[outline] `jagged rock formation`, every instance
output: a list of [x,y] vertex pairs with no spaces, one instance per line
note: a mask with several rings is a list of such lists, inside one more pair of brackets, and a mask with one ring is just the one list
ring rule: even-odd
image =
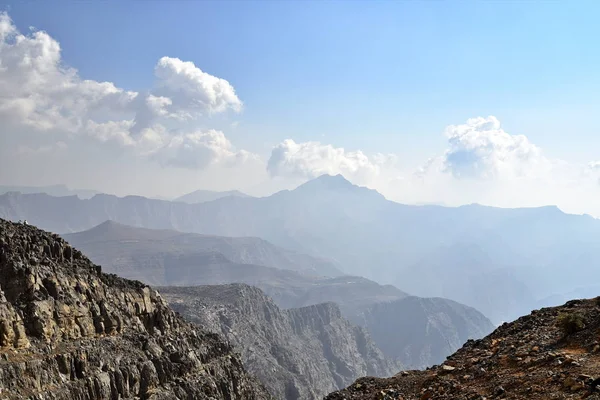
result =
[[600,399],[600,344],[598,334],[600,327],[600,297],[592,300],[573,300],[560,307],[537,310],[510,323],[505,323],[484,339],[468,341],[465,345],[442,364],[425,371],[404,371],[389,379],[362,378],[346,389],[326,396],[326,400],[399,399],[481,400],[488,399],[525,399],[536,400],[559,399]]
[[478,339],[493,331],[494,326],[483,314],[472,308],[447,299],[435,298],[423,298],[411,296],[391,302],[374,304],[361,314],[354,317],[351,321],[365,327],[377,345],[388,358],[397,360],[406,367],[418,369],[442,362],[449,355],[458,349],[469,339]]
[[59,237],[30,226],[0,220],[0,399],[72,400],[129,399],[264,399],[269,397],[263,387],[246,373],[238,356],[232,352],[232,347],[215,334],[204,331],[186,322],[172,311],[158,293],[141,283],[102,273],[100,269]]
[[260,379],[276,398],[289,400],[306,399],[318,399],[332,391],[346,386],[359,376],[365,375],[378,376],[390,376],[399,369],[398,365],[388,363],[363,329],[352,325],[343,318],[338,307],[333,302],[296,309],[282,310],[258,288],[240,284],[190,287],[170,287],[160,288],[162,295],[168,300],[172,307],[190,320],[214,332],[222,334],[240,349],[245,367]]

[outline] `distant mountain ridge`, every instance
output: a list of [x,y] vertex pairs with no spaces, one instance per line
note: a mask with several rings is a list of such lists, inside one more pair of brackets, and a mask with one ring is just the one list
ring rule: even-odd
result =
[[[171,285],[168,291],[179,291],[178,287],[196,285],[216,285],[242,283],[258,287],[272,298],[280,308],[294,309],[332,302],[337,304],[346,318],[367,330],[374,329],[379,345],[386,349],[386,357],[412,367],[426,367],[454,351],[467,339],[482,336],[492,330],[492,324],[480,313],[465,306],[445,299],[424,299],[402,302],[408,295],[392,285],[380,285],[365,278],[353,276],[340,276],[331,278],[317,277],[277,268],[277,262],[270,266],[233,262],[215,246],[207,246],[204,240],[233,243],[242,239],[236,238],[222,238],[164,230],[151,230],[126,226],[111,222],[107,222],[90,230],[65,236],[69,241],[88,253],[92,259],[111,272],[157,286]],[[261,261],[256,256],[252,261]]]
[[481,313],[475,309],[450,300],[439,298],[421,298],[413,296],[387,302],[377,303],[370,306],[360,315],[350,320],[355,323],[366,328],[377,345],[385,355],[393,360],[402,360],[403,365],[408,369],[419,369],[440,363],[450,354],[461,347],[468,339],[478,339],[493,331],[494,325]]
[[70,189],[66,185],[36,186],[18,186],[0,185],[0,195],[10,192],[17,192],[25,194],[45,193],[52,196],[62,197],[75,195],[82,199],[88,199],[101,192],[94,190]]
[[[337,302],[348,313],[358,313],[365,307],[373,303],[398,299],[408,295],[391,285],[381,285],[361,277],[339,275],[338,270],[323,260],[279,248],[257,238],[233,238],[183,233],[170,230],[153,230],[128,226],[111,221],[107,221],[89,230],[72,234],[63,235],[69,242],[86,252],[93,261],[104,266],[105,270],[153,285],[160,286],[213,285],[217,284],[244,283],[258,287],[274,298],[281,307],[297,308],[330,301]],[[338,276],[328,277],[322,272],[327,267]]]
[[[600,280],[600,221],[591,217],[565,214],[555,207],[504,209],[474,205],[452,208],[437,206],[408,206],[389,201],[377,192],[353,185],[341,177],[322,176],[290,191],[283,191],[265,198],[243,198],[231,196],[205,203],[188,205],[183,203],[160,201],[131,196],[122,198],[100,194],[86,201],[75,198],[55,198],[45,195],[21,195],[9,194],[0,196],[0,216],[14,220],[25,219],[53,231],[64,233],[88,229],[108,219],[131,225],[157,229],[166,229],[234,237],[260,237],[276,245],[314,256],[335,260],[347,274],[364,276],[382,283],[391,283],[415,295],[431,297],[446,297],[478,308],[482,305],[495,323],[509,320],[537,306],[537,300],[584,286],[591,280]],[[469,258],[456,249],[475,249],[486,257]],[[493,289],[500,278],[504,290],[486,292],[487,288]],[[520,301],[507,302],[504,289]],[[485,260],[493,260],[493,265],[484,265]],[[445,278],[432,281],[431,276]]]
[[238,190],[222,191],[224,192],[205,190],[196,190],[196,191],[189,193],[174,199],[174,201],[187,203],[192,204],[200,203],[217,200],[221,198],[230,196],[246,198],[244,197],[252,197]]
[[[252,264],[278,268],[315,276],[327,276],[331,277],[344,275],[335,262],[324,259],[310,256],[278,247],[262,239],[253,237],[224,237],[191,233],[184,233],[172,230],[154,230],[130,226],[111,221],[107,221],[87,231],[64,235],[67,240],[84,249],[98,264],[109,265],[113,268],[118,269],[123,276],[131,276],[128,272],[122,269],[134,260],[127,260],[125,254],[121,257],[114,257],[119,254],[108,250],[108,242],[113,242],[115,251],[120,251],[120,247],[125,243],[127,248],[123,250],[129,255],[136,255],[146,257],[159,257],[167,251],[186,255],[208,253],[220,253],[231,263]],[[164,275],[167,271],[156,271]],[[147,272],[151,265],[146,265]],[[157,269],[165,266],[156,265]]]

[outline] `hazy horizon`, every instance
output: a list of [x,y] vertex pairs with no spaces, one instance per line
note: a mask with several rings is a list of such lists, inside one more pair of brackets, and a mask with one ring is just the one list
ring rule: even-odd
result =
[[[440,203],[452,206],[474,203],[504,207],[556,205],[566,212],[600,216],[600,138],[590,116],[598,107],[597,90],[600,86],[599,57],[588,38],[600,35],[600,28],[589,19],[595,13],[558,3],[376,3],[369,8],[363,3],[223,3],[214,2],[162,3],[116,3],[44,4],[5,2],[0,3],[0,125],[0,185],[44,186],[58,184],[116,194],[171,198],[200,189],[223,191],[236,189],[257,197],[294,187],[323,173],[342,174],[353,183],[376,189],[389,199],[405,204]],[[536,25],[540,17],[569,28],[557,31],[552,24]],[[102,21],[113,21],[109,30]]]

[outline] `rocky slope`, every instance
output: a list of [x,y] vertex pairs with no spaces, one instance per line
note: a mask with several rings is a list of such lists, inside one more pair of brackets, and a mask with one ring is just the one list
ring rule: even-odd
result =
[[572,300],[563,306],[538,310],[511,323],[504,324],[484,339],[468,341],[465,345],[442,364],[425,371],[404,371],[389,379],[362,378],[346,389],[326,396],[326,400],[381,399],[451,399],[455,400],[514,399],[544,400],[549,399],[600,399],[600,336],[600,297],[592,300]]
[[338,307],[333,302],[296,309],[282,310],[258,288],[239,284],[227,285],[190,287],[170,287],[160,288],[161,294],[168,300],[172,307],[188,319],[212,331],[226,336],[241,352],[243,361],[248,370],[258,377],[276,398],[291,400],[302,399],[318,399],[330,392],[350,384],[353,380],[362,375],[390,376],[400,368],[387,362],[363,329],[353,326],[343,318]]
[[72,400],[131,399],[264,399],[270,397],[263,387],[246,373],[238,356],[234,354],[231,347],[218,336],[195,327],[176,315],[158,293],[141,283],[102,273],[100,269],[59,237],[29,226],[0,220],[0,399]]

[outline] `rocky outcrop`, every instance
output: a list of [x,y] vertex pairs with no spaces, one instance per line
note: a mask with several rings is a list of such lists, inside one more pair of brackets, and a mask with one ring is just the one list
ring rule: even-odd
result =
[[462,400],[511,399],[545,400],[550,399],[600,399],[600,344],[598,334],[600,327],[600,297],[592,300],[573,300],[560,307],[537,310],[510,323],[505,323],[484,339],[467,341],[462,348],[446,359],[444,363],[424,371],[404,371],[389,379],[362,378],[346,389],[326,396],[327,400],[414,399]]
[[330,303],[314,305],[297,309],[282,310],[258,288],[239,284],[191,287],[167,287],[159,289],[172,307],[190,320],[214,332],[222,334],[241,350],[242,358],[246,368],[260,379],[275,397],[288,400],[305,399],[317,399],[332,391],[347,385],[360,375],[389,376],[398,370],[399,366],[388,363],[363,329],[352,325],[343,318],[337,305]]
[[0,399],[70,400],[131,399],[264,399],[269,397],[263,387],[247,374],[232,347],[215,334],[204,331],[186,322],[172,311],[158,293],[142,283],[104,274],[80,252],[58,237],[29,226],[0,220]]

